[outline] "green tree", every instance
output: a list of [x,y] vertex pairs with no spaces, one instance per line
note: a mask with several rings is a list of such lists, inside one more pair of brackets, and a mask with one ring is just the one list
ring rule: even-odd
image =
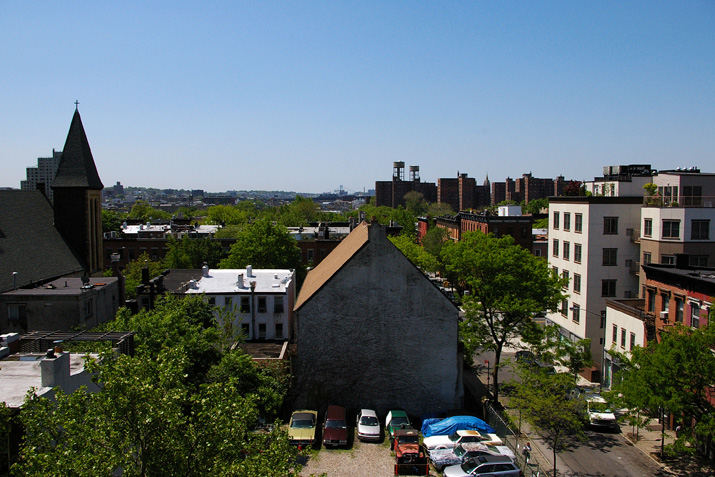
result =
[[220,262],[226,255],[220,242],[218,241],[206,238],[202,239],[193,239],[185,236],[180,240],[170,237],[167,243],[168,249],[164,261],[164,268],[171,268],[197,269],[202,267],[205,262],[211,268],[216,268]]
[[[647,347],[637,347],[631,352],[631,356],[617,355],[618,359],[622,364],[621,371],[615,377],[610,398],[616,400],[621,405],[636,412],[661,411],[669,412],[684,424],[680,436],[680,444],[687,442],[693,444],[691,449],[701,442],[711,442],[715,437],[715,410],[709,398],[711,387],[715,380],[715,355],[711,352],[715,347],[715,325],[709,324],[704,327],[693,330],[679,324],[661,333],[661,342],[651,341]],[[691,422],[696,423],[694,427],[689,426]]]
[[427,214],[433,217],[448,216],[453,215],[455,213],[450,204],[444,202],[438,203],[439,202],[428,203]]
[[162,475],[234,475],[239,476],[296,475],[300,468],[296,462],[297,450],[289,444],[286,433],[277,425],[269,432],[259,433],[252,431],[262,418],[274,416],[282,405],[287,385],[287,375],[279,368],[260,368],[239,350],[230,351],[222,343],[221,331],[216,326],[212,308],[199,297],[188,297],[183,300],[170,297],[159,301],[156,309],[132,315],[125,310],[121,311],[116,321],[105,326],[109,330],[135,330],[135,356],[118,355],[108,352],[96,361],[90,359],[86,366],[101,387],[100,392],[88,393],[81,389],[71,394],[58,393],[56,403],[29,393],[21,415],[26,434],[19,461],[12,470],[18,475],[56,475],[59,468],[63,475],[111,475],[119,469],[127,476]]
[[449,238],[449,231],[445,228],[439,227],[431,225],[422,240],[422,245],[427,252],[438,258],[441,256],[442,249]]
[[[122,273],[125,279],[125,285],[126,297],[130,299],[137,298],[136,289],[142,282],[142,269],[146,266],[149,270],[149,275],[150,279],[159,276],[166,268],[161,261],[154,261],[150,259],[148,254],[144,251],[137,259],[130,261],[124,269]],[[106,270],[105,275],[111,276],[112,270]]]
[[591,339],[583,339],[575,341],[564,339],[560,332],[560,328],[555,325],[549,325],[545,327],[531,328],[522,336],[523,341],[529,344],[531,350],[537,357],[543,361],[563,366],[568,368],[575,381],[579,373],[592,365],[593,361],[591,351]]
[[130,219],[140,220],[143,222],[149,222],[152,220],[168,220],[172,218],[170,213],[153,208],[148,202],[139,199],[132,207],[127,217]]
[[64,475],[111,475],[118,469],[128,476],[163,475],[240,475],[297,475],[296,450],[289,445],[287,435],[277,428],[268,434],[250,432],[258,421],[257,396],[251,393],[243,395],[237,386],[238,376],[219,383],[205,383],[196,388],[184,384],[186,354],[179,348],[164,348],[155,359],[146,355],[113,357],[105,355],[100,363],[90,366],[102,388],[101,392],[90,394],[81,389],[67,396],[59,391],[55,405],[46,398],[28,396],[22,415],[26,433],[19,462],[14,469],[18,474],[29,475],[54,474],[59,467]]
[[102,231],[106,233],[114,231],[120,233],[122,224],[126,217],[126,215],[112,210],[102,209]]
[[574,439],[584,440],[584,423],[585,409],[581,400],[571,398],[570,392],[575,386],[575,379],[570,374],[550,374],[536,370],[532,367],[524,365],[517,367],[517,374],[519,379],[514,382],[514,392],[510,401],[512,406],[518,408],[522,417],[534,427],[553,452],[554,474],[556,475],[556,462],[557,454],[565,450]]
[[534,214],[540,214],[542,209],[548,209],[549,205],[548,199],[543,198],[532,200],[524,207],[527,213]]
[[410,191],[404,195],[405,207],[410,212],[415,216],[421,216],[426,212],[428,205],[424,198],[424,196],[422,193],[415,191]]
[[465,357],[468,363],[472,362],[474,352],[478,349],[495,351],[494,386],[493,400],[497,403],[499,392],[499,366],[503,349],[514,338],[528,332],[537,326],[532,319],[534,315],[555,309],[564,298],[563,289],[567,284],[567,280],[559,278],[548,267],[546,262],[534,256],[527,250],[514,244],[512,236],[498,238],[478,232],[466,232],[460,241],[447,243],[442,250],[442,259],[451,282],[466,292],[462,302],[466,317],[460,324],[460,337],[465,346]]
[[257,211],[254,204],[246,201],[243,206],[217,205],[209,207],[206,214],[206,221],[211,224],[232,225],[242,225],[246,223],[257,215]]
[[244,227],[236,237],[236,241],[232,246],[228,257],[220,261],[220,268],[245,268],[248,264],[258,269],[301,269],[300,249],[285,227],[274,225],[267,219],[261,219]]
[[439,269],[440,264],[436,257],[427,252],[419,245],[415,243],[413,239],[405,235],[399,235],[395,237],[389,237],[389,239],[414,265],[426,272],[435,272]]

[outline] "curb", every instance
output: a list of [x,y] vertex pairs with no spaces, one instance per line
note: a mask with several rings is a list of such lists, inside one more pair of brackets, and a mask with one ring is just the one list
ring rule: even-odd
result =
[[629,438],[627,433],[622,433],[624,439],[634,447],[638,449],[645,455],[663,469],[672,474],[673,472],[667,465],[660,461],[654,458],[651,454],[641,447],[637,445],[637,441],[635,442]]

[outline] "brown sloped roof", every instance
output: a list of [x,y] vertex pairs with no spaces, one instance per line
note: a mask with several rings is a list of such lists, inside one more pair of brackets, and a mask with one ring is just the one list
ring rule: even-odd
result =
[[76,109],[73,117],[61,157],[56,176],[51,186],[53,188],[72,188],[77,187],[98,190],[103,189],[103,185],[99,177],[79,113]]
[[368,242],[369,235],[368,230],[368,224],[362,222],[346,237],[340,243],[326,258],[321,261],[319,265],[309,272],[302,287],[294,308],[296,311],[330,280],[332,276],[340,270],[349,260],[357,252]]

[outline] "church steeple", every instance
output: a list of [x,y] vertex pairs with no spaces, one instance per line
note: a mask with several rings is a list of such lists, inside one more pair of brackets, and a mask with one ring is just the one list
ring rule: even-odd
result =
[[97,171],[79,112],[76,110],[72,120],[56,175],[52,185],[53,189],[64,187],[81,187],[94,190],[102,190],[103,186]]
[[92,273],[103,269],[101,191],[103,189],[79,113],[76,108],[69,130],[53,185],[55,226],[83,262],[87,272]]

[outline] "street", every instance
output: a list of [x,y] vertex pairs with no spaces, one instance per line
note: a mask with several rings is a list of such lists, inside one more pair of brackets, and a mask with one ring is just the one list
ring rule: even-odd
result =
[[[586,430],[586,442],[574,441],[569,449],[556,455],[559,476],[600,477],[622,477],[667,476],[672,475],[641,450],[627,441],[621,433],[606,433]],[[533,449],[532,453],[542,465],[542,470],[549,471],[553,470],[553,452],[534,432],[529,437]],[[508,388],[505,384],[515,378],[510,365],[506,364],[508,360],[514,360],[516,349],[509,349],[502,353],[502,366],[499,371],[500,391],[500,401],[508,407],[508,399],[503,399]],[[475,371],[482,382],[487,383],[487,365],[485,361],[489,361],[489,369],[492,374],[490,378],[490,388],[493,389],[493,377],[494,353],[482,353],[475,358]]]

